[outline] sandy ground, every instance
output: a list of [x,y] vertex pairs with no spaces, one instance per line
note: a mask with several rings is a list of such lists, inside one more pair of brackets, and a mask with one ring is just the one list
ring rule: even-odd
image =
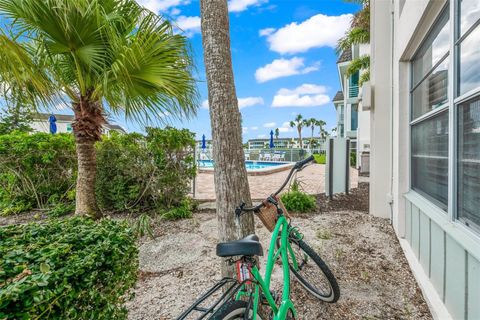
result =
[[[386,220],[370,216],[361,211],[368,202],[368,195],[365,201],[365,190],[357,190],[347,200],[341,197],[330,201],[319,197],[320,205],[317,213],[297,215],[291,221],[304,233],[306,241],[318,252],[331,268],[338,280],[341,291],[341,299],[335,304],[322,303],[310,296],[296,281],[292,280],[292,296],[301,319],[431,319],[431,315],[406,261],[392,228]],[[193,219],[173,222],[161,222],[155,229],[156,240],[144,239],[140,247],[140,277],[135,290],[136,296],[128,305],[130,319],[173,319],[192,303],[199,295],[212,285],[213,281],[220,278],[219,270],[220,258],[215,256],[215,246],[217,242],[216,220],[213,212],[196,213]],[[266,255],[261,260],[264,266],[270,234],[257,220],[256,227]],[[281,269],[278,265],[274,274],[274,285],[281,281]],[[331,207],[339,207],[339,211],[332,211]]]
[[[283,183],[289,172],[289,170],[260,176],[248,176],[252,199],[261,199],[265,197],[267,192],[273,192]],[[315,164],[311,164],[298,173],[297,176],[303,187],[304,191],[310,194],[320,194],[325,192],[325,165]],[[213,173],[198,173],[196,180],[196,189],[195,198],[199,200],[215,200],[214,177]],[[350,172],[351,188],[356,188],[358,184],[358,170],[351,168]]]

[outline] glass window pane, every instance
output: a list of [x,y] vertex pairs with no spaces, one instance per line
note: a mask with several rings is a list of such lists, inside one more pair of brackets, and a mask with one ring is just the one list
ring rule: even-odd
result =
[[458,217],[468,225],[473,225],[480,230],[480,134],[480,98],[478,97],[458,106]]
[[480,17],[480,1],[476,0],[461,0],[459,2],[460,8],[459,12],[460,16],[460,22],[459,31],[461,37]]
[[448,112],[442,112],[442,113],[412,126],[412,157],[411,162],[412,168],[411,170],[412,188],[432,200],[442,208],[446,209],[448,201]]
[[459,94],[461,95],[473,89],[480,87],[480,27],[478,27],[463,40],[459,46],[460,59],[459,64],[459,82],[458,86]]
[[358,105],[356,104],[352,104],[351,109],[351,131],[356,131],[358,127]]
[[416,54],[413,60],[413,87],[417,84],[449,50],[450,45],[449,40],[450,35],[448,30],[450,30],[448,20],[449,20],[448,7],[444,12],[432,31],[426,39],[419,50]]
[[412,119],[415,119],[422,115],[443,105],[448,101],[448,57],[412,92]]

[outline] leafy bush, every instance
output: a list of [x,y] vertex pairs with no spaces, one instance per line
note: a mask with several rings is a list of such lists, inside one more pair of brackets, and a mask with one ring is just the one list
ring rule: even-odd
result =
[[97,168],[98,168],[96,189],[97,199],[101,208],[108,210],[127,210],[169,209],[179,205],[185,198],[189,191],[191,179],[195,176],[196,170],[192,151],[195,143],[193,133],[185,129],[181,130],[173,128],[160,129],[156,128],[147,128],[147,137],[135,133],[123,135],[114,134],[110,137],[104,137],[102,141],[97,144]]
[[316,201],[314,197],[303,192],[297,190],[293,190],[281,195],[281,199],[287,211],[296,212],[308,212],[314,210],[316,207]]
[[326,164],[326,154],[314,154],[314,158],[316,163],[319,164]]
[[47,212],[47,215],[51,217],[61,217],[66,215],[75,211],[75,205],[72,203],[58,203],[57,205]]
[[129,296],[129,290],[136,282],[138,262],[138,254],[133,233],[126,222],[120,222],[107,219],[95,222],[85,218],[76,217],[62,220],[55,219],[43,224],[35,223],[24,225],[16,225],[0,228],[0,319],[126,319],[127,313],[123,303]]
[[177,206],[173,208],[168,210],[161,215],[165,219],[170,220],[187,219],[192,217],[193,206],[191,201],[187,198],[186,198]]
[[17,213],[34,208],[45,208],[61,202],[71,201],[68,195],[75,185],[76,173],[76,157],[73,136],[68,134],[58,134],[54,135],[42,133],[32,134],[14,132],[6,135],[0,135],[0,213],[7,214]]

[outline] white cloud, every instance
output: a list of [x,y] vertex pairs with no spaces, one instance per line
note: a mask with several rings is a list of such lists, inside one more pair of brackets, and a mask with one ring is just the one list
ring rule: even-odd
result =
[[170,13],[172,16],[176,16],[180,14],[181,12],[181,10],[177,8],[173,8],[170,12]]
[[261,138],[265,138],[268,136],[265,134],[261,134],[256,137],[263,139]]
[[[239,109],[241,109],[247,107],[258,105],[263,105],[264,101],[262,97],[248,97],[244,98],[238,98],[238,103]],[[208,100],[204,100],[202,103],[201,107],[205,109],[209,109],[209,104]]]
[[238,104],[240,109],[243,109],[241,108],[257,105],[263,105],[264,103],[264,102],[263,98],[259,97],[248,97],[244,98],[238,98]]
[[274,28],[267,28],[259,30],[259,35],[262,36],[268,36],[272,34],[276,29]]
[[190,3],[190,0],[136,0],[138,4],[156,13],[167,10],[170,8],[181,5],[185,5]]
[[196,33],[199,33],[201,29],[201,21],[200,17],[196,16],[179,16],[176,21],[176,24],[179,29],[184,32],[187,36],[191,36]]
[[230,12],[240,12],[246,10],[248,7],[253,6],[258,6],[266,2],[268,2],[268,0],[230,0],[228,3],[228,8]]
[[209,105],[208,100],[204,100],[202,103],[201,107],[205,109],[209,109]]
[[272,107],[314,107],[324,105],[330,102],[330,98],[326,94],[327,90],[326,87],[312,84],[304,84],[296,88],[292,89],[281,88],[273,98]]
[[276,123],[274,122],[271,122],[263,124],[263,127],[266,128],[272,128],[276,126]]
[[253,131],[254,131],[258,130],[258,126],[254,126],[249,129]]
[[290,122],[288,121],[286,122],[284,122],[280,128],[279,126],[279,132],[282,133],[287,133],[292,132],[294,131],[292,127],[290,127]]
[[248,132],[248,127],[242,127],[242,133],[244,134]]
[[270,50],[283,54],[290,54],[294,53],[305,52],[312,48],[325,47],[335,47],[339,38],[341,38],[349,27],[353,16],[350,14],[345,14],[338,16],[329,16],[321,14],[317,14],[300,23],[294,22],[274,31],[268,31],[271,33],[265,35],[270,46]]
[[304,58],[293,57],[290,59],[286,59],[282,58],[273,60],[271,63],[257,69],[255,73],[255,77],[258,82],[262,83],[273,79],[295,75],[301,74],[305,74],[319,69],[319,62],[305,68]]

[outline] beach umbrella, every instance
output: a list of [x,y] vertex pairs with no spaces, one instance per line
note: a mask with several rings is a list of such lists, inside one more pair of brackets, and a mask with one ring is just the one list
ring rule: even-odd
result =
[[202,137],[202,145],[201,147],[204,152],[206,148],[206,138],[204,134]]
[[271,130],[270,135],[270,141],[269,146],[270,148],[274,148],[275,147],[274,142],[274,137],[273,139],[274,134],[273,130]]
[[50,125],[49,124],[49,129],[51,134],[55,134],[57,131],[56,121],[57,121],[56,117],[52,114],[51,114],[48,120]]

